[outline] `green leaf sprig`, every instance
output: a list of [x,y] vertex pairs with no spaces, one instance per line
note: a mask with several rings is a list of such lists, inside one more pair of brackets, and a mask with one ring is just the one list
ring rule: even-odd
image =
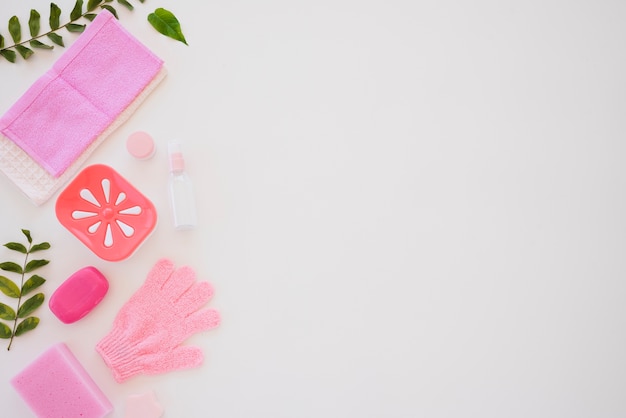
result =
[[[68,22],[61,24],[61,17],[62,11],[58,5],[51,3],[48,20],[50,30],[41,34],[41,13],[34,9],[31,9],[28,22],[29,38],[22,40],[22,24],[17,16],[12,16],[8,23],[8,31],[14,44],[5,45],[5,38],[0,32],[0,56],[12,63],[16,62],[18,53],[25,61],[32,56],[36,50],[51,50],[56,45],[61,47],[65,46],[63,38],[59,33],[62,29],[75,33],[82,33],[85,29],[88,21],[93,21],[100,10],[108,10],[119,20],[117,11],[113,4],[114,0],[86,0],[86,6],[84,0],[76,0]],[[158,8],[148,16],[148,22],[160,33],[171,38],[187,44],[177,19],[172,13],[162,8]],[[134,6],[127,0],[115,0],[115,2],[131,11],[134,10]],[[146,0],[138,0],[142,3]],[[42,39],[47,41],[42,43]]]
[[21,275],[21,281],[20,286],[8,278],[0,275],[0,291],[10,298],[17,299],[17,311],[5,303],[0,303],[0,319],[12,322],[12,327],[0,321],[0,339],[10,339],[7,350],[11,349],[14,337],[19,336],[37,327],[40,321],[38,317],[30,316],[44,301],[45,297],[43,293],[38,293],[24,300],[26,295],[43,284],[46,280],[37,274],[33,274],[25,281],[26,275],[48,264],[50,260],[40,259],[29,260],[29,256],[36,252],[49,249],[51,245],[47,242],[34,244],[29,230],[21,229],[28,242],[27,246],[17,242],[10,242],[3,245],[11,250],[24,254],[24,260],[22,265],[9,261],[0,263],[1,270]]

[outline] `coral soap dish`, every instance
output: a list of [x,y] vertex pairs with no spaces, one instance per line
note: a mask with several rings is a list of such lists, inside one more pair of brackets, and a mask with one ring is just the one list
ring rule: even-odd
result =
[[154,205],[115,170],[107,165],[98,164],[87,167],[62,191],[57,199],[55,210],[58,221],[98,256],[106,261],[120,261],[129,257],[150,234],[156,225],[157,216]]

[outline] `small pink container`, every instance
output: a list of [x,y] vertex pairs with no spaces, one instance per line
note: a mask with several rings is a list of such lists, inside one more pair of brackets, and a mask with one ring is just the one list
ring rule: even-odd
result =
[[109,289],[109,283],[99,270],[94,267],[85,267],[70,276],[52,295],[48,304],[52,313],[56,315],[63,323],[70,324],[77,321],[89,313],[92,309],[96,307],[104,297]]
[[129,153],[134,157],[140,160],[145,160],[149,159],[154,155],[156,150],[153,138],[147,133],[142,131],[137,131],[130,135],[127,139],[126,146]]

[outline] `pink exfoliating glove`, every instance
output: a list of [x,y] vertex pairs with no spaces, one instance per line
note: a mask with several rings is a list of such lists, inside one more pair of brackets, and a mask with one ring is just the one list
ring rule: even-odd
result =
[[219,325],[220,319],[219,313],[212,309],[200,309],[209,300],[213,293],[213,287],[206,281],[197,282],[194,270],[186,266],[176,269],[171,260],[161,258],[151,270],[145,282],[121,309],[114,321],[112,331],[97,344],[96,349],[110,368],[117,382],[122,382],[137,374],[159,374],[174,370],[198,367],[203,362],[203,354],[200,348],[180,345],[190,336],[200,331],[212,329]]

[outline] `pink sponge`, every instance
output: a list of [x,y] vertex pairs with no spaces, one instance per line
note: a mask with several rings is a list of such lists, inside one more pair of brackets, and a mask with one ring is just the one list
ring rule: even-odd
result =
[[36,415],[40,418],[76,417],[89,418],[102,418],[114,409],[112,405],[65,344],[59,343],[49,348],[10,381],[12,385]]

